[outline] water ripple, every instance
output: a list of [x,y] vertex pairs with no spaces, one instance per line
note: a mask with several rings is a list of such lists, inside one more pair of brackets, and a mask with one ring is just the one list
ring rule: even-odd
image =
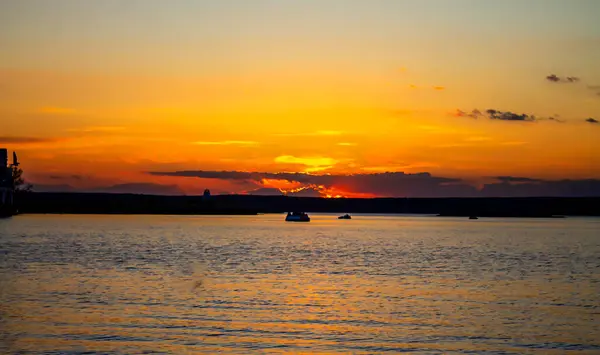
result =
[[199,354],[298,353],[531,354],[599,353],[600,238],[596,237],[599,219],[527,220],[481,219],[475,224],[463,219],[412,217],[378,217],[356,216],[351,223],[341,223],[332,215],[315,215],[309,226],[286,225],[278,215],[233,217],[117,216],[21,216],[0,222],[0,352],[24,354]]

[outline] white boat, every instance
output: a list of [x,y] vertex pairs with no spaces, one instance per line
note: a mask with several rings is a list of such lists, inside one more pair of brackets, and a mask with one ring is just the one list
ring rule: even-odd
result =
[[309,222],[310,218],[306,213],[302,212],[288,212],[285,221],[290,222]]

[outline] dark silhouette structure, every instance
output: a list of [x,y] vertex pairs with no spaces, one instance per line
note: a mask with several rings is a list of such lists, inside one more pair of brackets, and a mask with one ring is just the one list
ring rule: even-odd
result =
[[237,214],[282,213],[294,211],[342,213],[428,214],[445,216],[512,217],[546,217],[570,215],[575,216],[600,216],[600,197],[584,197],[494,198],[380,198],[366,199],[344,198],[321,198],[278,196],[226,195],[211,196],[208,201],[202,196],[171,196],[89,193],[31,193],[24,193],[17,199],[19,211],[23,213],[88,213],[111,214]]
[[[16,153],[13,151],[13,163],[9,165],[8,162],[8,150],[4,148],[0,148],[0,217],[4,217],[11,216],[17,212],[14,201],[15,191],[16,189],[15,172],[21,172],[18,169],[19,164]],[[16,179],[21,180],[19,175]]]

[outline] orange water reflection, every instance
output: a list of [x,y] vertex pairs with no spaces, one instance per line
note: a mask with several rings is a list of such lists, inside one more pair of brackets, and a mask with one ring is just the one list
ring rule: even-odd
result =
[[[454,268],[469,268],[468,262],[448,253],[459,245],[448,236],[430,239],[436,232],[430,225],[449,223],[432,220],[427,226],[418,222],[394,221],[387,224],[373,220],[360,221],[351,227],[328,229],[336,220],[315,216],[315,225],[295,227],[290,233],[299,233],[297,228],[304,228],[305,237],[295,234],[294,239],[252,239],[246,266],[239,267],[242,253],[222,259],[220,267],[181,267],[195,264],[190,254],[185,254],[186,248],[206,248],[193,243],[197,230],[215,228],[225,234],[241,230],[247,233],[235,242],[222,236],[211,241],[210,246],[220,245],[220,253],[227,253],[258,232],[244,224],[233,229],[217,228],[222,223],[214,220],[185,227],[171,237],[164,233],[178,229],[173,223],[156,235],[144,231],[145,240],[135,236],[135,224],[128,220],[124,225],[135,244],[119,249],[115,256],[139,248],[139,254],[95,267],[82,262],[28,262],[20,272],[2,273],[2,340],[9,352],[89,351],[123,353],[157,352],[178,354],[251,353],[371,354],[385,352],[445,353],[486,352],[564,354],[575,350],[579,354],[594,353],[600,329],[597,319],[597,275],[571,284],[564,274],[545,273],[544,277],[506,278],[502,272],[485,270],[483,261],[478,261],[483,277],[473,277],[449,272]],[[397,229],[397,222],[416,235],[377,236],[377,227],[388,233]],[[98,252],[72,240],[58,238],[54,244],[72,243],[82,255]],[[124,242],[120,233],[103,231],[117,236],[110,248]],[[173,248],[166,257],[158,248]],[[376,258],[386,258],[387,265],[379,265]],[[364,241],[355,246],[357,234]],[[31,238],[42,245],[45,239]],[[269,272],[259,271],[266,267],[274,268]],[[560,344],[574,344],[572,350]]]

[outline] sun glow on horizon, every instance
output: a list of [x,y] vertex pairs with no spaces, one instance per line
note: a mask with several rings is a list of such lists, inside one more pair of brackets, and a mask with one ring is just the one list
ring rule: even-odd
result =
[[[600,98],[600,69],[594,60],[600,53],[594,40],[600,33],[594,14],[600,12],[600,2],[587,1],[576,7],[557,2],[544,5],[544,19],[540,19],[538,1],[528,2],[517,9],[502,2],[482,0],[475,8],[469,2],[383,1],[376,6],[369,2],[346,1],[343,12],[333,3],[312,0],[290,3],[257,0],[261,6],[237,0],[234,7],[221,2],[182,1],[177,4],[136,2],[115,8],[113,2],[68,2],[69,6],[48,2],[0,1],[0,14],[11,14],[0,21],[3,63],[0,67],[0,146],[19,152],[26,179],[41,189],[69,188],[74,190],[133,183],[173,186],[189,194],[208,189],[241,193],[259,188],[268,193],[329,196],[383,196],[387,193],[405,193],[383,178],[325,185],[291,182],[148,175],[146,171],[223,171],[352,175],[390,172],[427,173],[438,179],[425,186],[441,193],[443,181],[457,179],[466,182],[501,176],[554,181],[600,179]],[[514,26],[506,26],[506,18],[511,18]]]

